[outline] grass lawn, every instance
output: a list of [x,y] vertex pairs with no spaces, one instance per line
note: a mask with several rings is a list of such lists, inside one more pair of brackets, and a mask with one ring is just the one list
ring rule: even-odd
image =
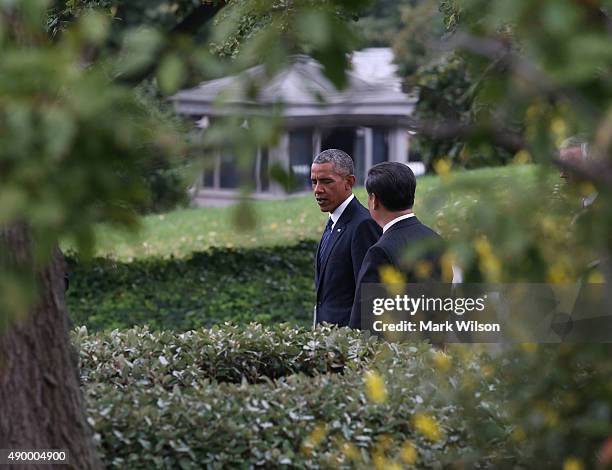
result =
[[[318,239],[324,226],[326,215],[319,211],[311,194],[278,201],[258,201],[251,204],[257,221],[256,229],[247,231],[241,230],[234,224],[235,210],[231,208],[193,208],[176,210],[166,214],[144,216],[141,231],[133,234],[102,226],[96,232],[96,254],[126,261],[136,258],[156,256],[163,257],[185,257],[196,251],[202,251],[210,247],[265,246],[280,244],[290,244],[302,239]],[[425,176],[418,179],[416,199],[414,210],[421,220],[439,231],[445,236],[451,236],[453,221],[459,219],[468,207],[478,204],[484,200],[483,191],[491,190],[498,194],[537,184],[537,173],[535,165],[489,168],[453,173],[450,180],[444,180],[437,176]],[[367,199],[364,188],[358,188],[355,193],[363,204]]]

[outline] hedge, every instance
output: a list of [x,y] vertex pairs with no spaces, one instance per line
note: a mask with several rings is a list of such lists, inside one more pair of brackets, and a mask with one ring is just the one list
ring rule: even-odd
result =
[[343,372],[345,368],[353,369],[365,363],[371,358],[378,347],[374,339],[364,340],[358,332],[341,329],[325,329],[313,331],[292,327],[286,324],[265,328],[255,323],[241,327],[227,323],[222,326],[177,334],[169,331],[153,332],[146,327],[89,336],[84,328],[79,329],[79,333],[76,337],[80,353],[82,382],[111,384],[119,388],[127,387],[136,381],[140,387],[157,385],[167,388],[200,386],[211,381],[238,383],[244,382],[255,383],[299,373],[310,375],[332,372]]
[[146,327],[91,335],[82,327],[73,336],[80,353],[83,392],[86,398],[88,418],[103,460],[109,468],[393,468],[393,464],[432,468],[611,468],[612,412],[610,345],[521,345],[490,356],[483,345],[450,345],[445,353],[426,344],[386,344],[366,334],[342,328],[293,329],[289,326],[227,325],[183,333],[151,332]]
[[291,321],[294,325],[310,325],[314,301],[313,266],[316,243],[303,241],[291,246],[281,246],[252,249],[215,249],[193,254],[189,259],[141,259],[128,263],[117,262],[110,259],[98,258],[83,263],[73,256],[69,258],[71,273],[67,301],[70,314],[76,326],[86,325],[90,331],[109,330],[147,324],[153,330],[171,329],[184,331],[201,327],[207,327],[229,320],[236,323],[248,323],[254,321],[270,324]]
[[[471,359],[442,374],[445,385],[440,385],[440,353],[426,344],[406,345],[387,345],[361,333],[343,329],[293,330],[287,326],[266,329],[254,324],[244,327],[226,325],[210,330],[200,330],[177,335],[140,329],[89,336],[83,329],[77,334],[89,420],[93,428],[103,461],[111,468],[334,468],[358,465],[368,469],[383,460],[400,462],[407,457],[420,467],[440,468],[446,464],[461,462],[468,468],[500,457],[498,446],[490,447],[498,453],[479,453],[471,446],[481,429],[471,428],[462,415],[463,405],[448,398],[446,388],[450,382],[460,383],[478,363]],[[478,377],[474,390],[487,412],[480,424],[493,431],[501,443],[510,431],[499,424],[501,412],[494,378]],[[386,397],[378,402],[369,397],[364,380],[365,371],[379,371]]]

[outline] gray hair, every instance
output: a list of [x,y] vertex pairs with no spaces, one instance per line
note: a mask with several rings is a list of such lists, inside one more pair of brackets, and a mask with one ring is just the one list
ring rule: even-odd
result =
[[584,136],[580,135],[576,135],[568,138],[563,141],[560,147],[560,150],[566,150],[566,149],[579,147],[581,151],[581,155],[583,160],[588,159],[589,155],[589,142]]
[[313,164],[333,163],[337,173],[345,176],[354,174],[354,166],[352,158],[344,151],[337,149],[327,149],[318,154],[313,161]]

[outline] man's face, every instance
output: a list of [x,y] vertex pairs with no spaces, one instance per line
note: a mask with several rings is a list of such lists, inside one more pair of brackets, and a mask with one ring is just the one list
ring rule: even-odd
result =
[[353,175],[341,175],[337,172],[334,163],[322,163],[320,164],[313,164],[311,168],[311,182],[315,198],[322,212],[333,212],[351,193],[355,178]]
[[[580,146],[573,147],[569,147],[561,150],[559,157],[561,161],[573,166],[579,167],[583,161],[582,150]],[[575,179],[571,172],[564,168],[561,168],[560,173],[560,177],[566,180],[567,182],[571,182]]]

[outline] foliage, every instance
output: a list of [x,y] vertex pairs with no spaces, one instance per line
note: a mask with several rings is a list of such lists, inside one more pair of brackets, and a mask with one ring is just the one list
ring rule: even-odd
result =
[[[612,88],[607,77],[612,66],[609,44],[610,2],[561,2],[554,0],[538,2],[493,2],[465,0],[441,2],[450,33],[448,47],[459,56],[474,81],[468,119],[456,125],[442,119],[437,122],[438,129],[444,129],[443,139],[456,138],[481,147],[503,147],[517,161],[541,162],[542,182],[533,192],[515,191],[503,198],[493,180],[489,189],[478,196],[485,201],[479,213],[466,213],[466,223],[455,232],[449,258],[458,260],[468,282],[529,280],[533,282],[607,282],[606,290],[609,296],[612,214],[611,207],[610,111],[612,107]],[[544,347],[529,345],[498,362],[495,373],[506,380],[509,393],[509,424],[514,427],[513,440],[521,442],[521,462],[527,466],[543,462],[545,467],[588,468],[610,466],[610,391],[607,378],[610,349],[606,345],[581,344]],[[591,144],[589,159],[567,170],[575,176],[555,194],[543,174],[558,154],[558,147],[565,137],[584,132]],[[469,194],[470,188],[453,180],[453,174],[446,160],[435,166],[450,187],[463,194]],[[585,208],[581,207],[582,198],[596,196],[595,203]]]
[[295,324],[308,325],[312,323],[312,309],[314,304],[313,267],[316,242],[303,242],[292,246],[250,249],[215,249],[193,254],[187,259],[144,259],[126,263],[97,259],[82,263],[71,262],[70,287],[66,302],[75,325],[85,325],[92,330],[123,328],[139,325],[147,325],[154,329],[171,329],[183,331],[204,326],[210,326],[230,320],[239,323],[259,322],[270,324],[290,321]]
[[[592,136],[591,159],[582,170],[582,177],[563,186],[561,200],[555,202],[556,196],[549,184],[543,184],[527,197],[518,193],[512,195],[513,202],[499,200],[496,196],[497,188],[492,187],[486,192],[487,212],[502,215],[493,225],[476,223],[477,231],[461,229],[454,250],[468,253],[471,260],[460,264],[474,275],[473,280],[492,279],[568,282],[584,277],[591,265],[599,263],[599,273],[592,278],[602,282],[608,274],[610,253],[610,198],[608,178],[610,159],[607,118],[612,102],[612,90],[601,73],[612,66],[612,57],[602,46],[610,39],[605,25],[609,19],[604,12],[585,4],[560,7],[557,1],[550,0],[531,10],[525,2],[513,9],[501,8],[501,4],[473,1],[445,2],[446,21],[453,30],[455,49],[477,81],[473,84],[474,100],[470,106],[470,120],[456,133],[472,145],[493,147],[501,145],[514,154],[514,161],[540,161],[544,172],[557,153],[556,147],[569,135],[582,131]],[[582,212],[579,207],[582,197],[598,193],[595,204]],[[543,44],[544,38],[554,38],[559,47],[552,50]],[[577,50],[576,45],[585,44],[585,33],[590,40],[588,48]],[[437,168],[445,174],[451,187],[447,164]],[[503,233],[499,229],[503,226],[516,228]],[[508,211],[509,203],[516,209]],[[483,240],[478,239],[478,229]]]
[[547,467],[566,467],[571,461],[585,468],[612,468],[612,455],[609,450],[612,427],[609,420],[612,409],[611,388],[608,380],[611,370],[609,360],[611,350],[608,344],[577,344],[543,345],[525,344],[506,354],[500,368],[496,367],[491,371],[504,382],[510,397],[508,422],[512,427],[512,439],[522,449],[520,461],[527,466],[534,462],[547,462]]
[[240,326],[227,323],[209,329],[198,329],[179,334],[169,331],[151,332],[148,327],[83,336],[83,327],[77,337],[81,363],[81,379],[84,385],[106,383],[118,388],[130,387],[135,381],[142,387],[162,386],[170,391],[176,385],[182,388],[200,388],[213,381],[239,384],[245,380],[252,384],[300,373],[311,375],[322,373],[343,372],[361,367],[374,353],[377,348],[374,343],[361,340],[358,334],[331,329],[311,331],[286,325],[263,327],[255,322]]
[[[4,130],[0,135],[0,226],[9,225],[18,221],[27,223],[30,229],[37,262],[44,261],[60,237],[73,238],[78,248],[86,252],[91,250],[93,224],[104,221],[124,226],[135,227],[136,219],[131,207],[146,201],[147,189],[138,175],[138,162],[144,160],[152,148],[162,153],[175,152],[178,140],[173,133],[145,111],[130,89],[110,82],[102,69],[95,67],[84,68],[80,63],[83,49],[105,37],[107,24],[100,17],[87,17],[89,29],[95,24],[98,30],[86,29],[85,18],[73,32],[54,44],[49,41],[39,28],[45,14],[38,2],[29,1],[16,6],[9,2],[0,9],[1,20],[5,26],[1,45],[3,53],[3,71],[0,77],[0,118]],[[19,298],[19,288],[8,282],[0,282],[0,299]],[[0,265],[0,271],[10,276],[12,269]],[[25,308],[23,304],[12,309],[12,314]],[[0,305],[1,315],[5,315],[4,305]]]
[[[416,90],[420,96],[413,116],[420,121],[434,124],[446,121],[464,122],[469,118],[469,113],[473,98],[471,91],[473,80],[470,76],[463,60],[459,55],[449,52],[445,44],[447,27],[439,0],[422,0],[403,8],[401,16],[401,28],[392,43],[399,73],[404,79],[404,87],[409,90]],[[444,158],[462,166],[474,167],[499,162],[496,158],[476,162],[471,153],[463,152],[465,140],[455,138],[433,139],[427,135],[418,134],[413,137],[411,151],[413,158],[419,158],[431,169],[437,160]],[[467,162],[468,154],[471,158]]]
[[434,0],[420,0],[407,2],[400,6],[393,19],[400,22],[400,27],[394,36],[391,44],[393,48],[400,76],[409,77],[415,74],[419,67],[428,63],[440,54],[439,43],[445,31],[442,22],[442,17],[438,9],[438,2]]
[[[137,2],[85,1],[56,1],[49,11],[44,0],[3,3],[1,8],[3,72],[0,82],[0,117],[7,132],[0,134],[1,202],[0,226],[25,223],[31,230],[38,261],[45,260],[60,238],[73,239],[79,250],[90,251],[93,243],[92,224],[105,221],[134,228],[138,220],[134,209],[151,203],[142,173],[144,168],[151,169],[146,157],[184,155],[183,138],[151,109],[144,109],[134,95],[132,86],[154,75],[162,93],[169,96],[185,84],[187,77],[219,74],[243,68],[264,58],[266,68],[271,74],[285,64],[293,49],[284,47],[281,38],[291,32],[291,44],[301,44],[324,64],[326,74],[339,86],[345,82],[346,53],[351,42],[350,35],[344,36],[340,12],[352,12],[362,7],[362,1],[312,4],[279,5],[273,16],[282,22],[282,28],[270,27],[260,31],[240,54],[240,59],[228,64],[212,56],[207,48],[194,48],[198,38],[189,35],[193,28],[201,26],[216,13],[217,4],[173,1]],[[279,120],[252,117],[250,126],[243,126],[244,119],[218,123],[216,137],[203,145],[207,151],[220,142],[229,143],[241,158],[250,158],[256,148],[274,141],[278,138]],[[27,310],[25,283],[15,277],[15,268],[0,265],[0,299],[12,299],[11,315]],[[268,2],[252,2],[263,16],[272,9]],[[223,40],[224,32],[221,26],[212,35]],[[277,45],[277,54],[270,53],[269,44]],[[313,25],[319,28],[319,35],[312,37]],[[52,41],[46,33],[58,29]],[[252,90],[252,83],[244,83],[245,90]],[[10,309],[3,304],[1,316]],[[201,155],[201,146],[192,151]]]
[[[112,467],[148,468],[155,467],[210,468],[290,465],[300,468],[358,465],[364,468],[373,466],[373,460],[398,460],[411,456],[405,449],[414,447],[417,453],[412,460],[425,468],[441,462],[472,461],[472,439],[479,430],[466,428],[459,414],[460,408],[435,391],[435,353],[426,345],[388,346],[346,329],[293,330],[286,327],[266,329],[251,324],[239,330],[232,326],[174,336],[168,333],[152,334],[144,330],[135,330],[96,337],[81,336],[81,359],[85,376],[89,419],[98,437],[103,459]],[[380,371],[386,391],[385,402],[375,403],[364,390],[364,372],[369,369]],[[252,385],[253,374],[265,367],[256,358],[270,356],[271,378]],[[491,399],[494,380],[481,377],[475,385],[485,403]],[[477,362],[453,369],[447,379],[457,380]],[[482,420],[494,427],[500,410],[489,408],[489,417]],[[217,373],[222,380],[229,371],[232,384],[203,378]],[[344,374],[327,374],[331,362],[332,369],[344,363]],[[285,372],[298,370],[315,376],[309,377],[301,373],[285,376]],[[273,364],[286,364],[281,376]],[[476,461],[485,462],[488,458],[477,456]]]
[[[463,60],[455,54],[447,54],[429,63],[422,64],[407,80],[408,86],[414,86],[418,89],[419,99],[415,109],[415,118],[430,123],[439,121],[440,116],[458,122],[462,122],[468,119],[471,102],[471,97],[469,93],[470,81]],[[422,135],[415,135],[412,150],[431,169],[438,160],[445,159],[455,165],[470,168],[501,163],[497,155],[490,151],[484,161],[465,150],[465,142],[461,139],[435,139]]]
[[413,6],[419,1],[411,0],[378,0],[373,2],[362,14],[358,20],[357,25],[359,29],[361,43],[360,47],[391,47],[395,41],[396,35],[400,32],[402,24],[402,15],[405,8]]
[[[137,207],[138,211],[144,213],[168,211],[178,206],[186,206],[189,201],[188,189],[193,179],[193,163],[188,160],[187,156],[168,155],[151,148],[147,158],[138,162],[141,168],[141,173],[149,195],[146,201]],[[144,81],[135,88],[136,97],[147,112],[154,118],[176,133],[186,135],[191,131],[191,124],[175,114],[170,103],[162,97],[155,80],[148,79]]]
[[[113,31],[109,38],[111,45],[117,45],[117,39],[121,39],[122,33],[133,28],[145,26],[156,27],[168,33],[204,10],[216,11],[215,6],[221,3],[216,1],[168,0],[133,0],[129,2],[125,2],[118,0],[54,0],[48,13],[47,22],[47,27],[52,37],[60,35],[83,15],[94,10],[104,14],[111,18]],[[195,32],[207,25],[205,20],[195,24]]]
[[609,346],[594,346],[586,350],[569,345],[542,347],[529,344],[492,354],[479,345],[451,345],[444,353],[425,344],[389,344],[353,330],[323,327],[312,331],[280,326],[265,329],[255,323],[239,327],[228,324],[208,330],[199,330],[176,335],[169,332],[151,333],[146,328],[92,335],[81,329],[73,335],[80,353],[83,387],[88,400],[88,413],[104,459],[111,467],[150,468],[177,468],[273,466],[365,468],[415,464],[421,468],[436,468],[440,465],[491,466],[498,468],[532,467],[535,462],[548,468],[561,468],[568,460],[590,468],[601,455],[601,444],[609,432],[610,392],[603,379],[610,373],[609,361],[593,366],[609,354]]

